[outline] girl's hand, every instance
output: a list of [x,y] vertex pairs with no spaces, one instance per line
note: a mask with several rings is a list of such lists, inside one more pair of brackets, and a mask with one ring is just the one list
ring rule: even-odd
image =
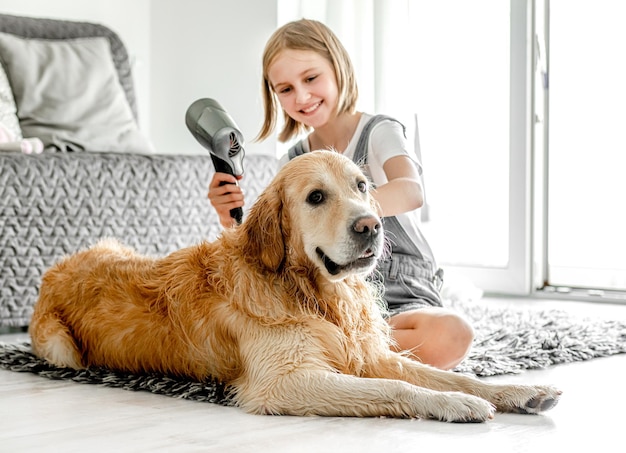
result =
[[[208,196],[210,202],[218,214],[220,223],[225,229],[236,225],[236,221],[230,216],[230,210],[236,208],[245,206],[243,190],[237,183],[243,176],[234,176],[224,173],[216,172],[210,182]],[[220,185],[222,182],[227,184]]]

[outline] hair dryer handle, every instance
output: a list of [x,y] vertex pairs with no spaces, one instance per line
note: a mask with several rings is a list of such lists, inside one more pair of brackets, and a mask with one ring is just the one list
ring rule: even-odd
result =
[[[212,153],[210,153],[211,158],[216,172],[226,173],[233,175],[233,171],[230,165],[224,161],[220,159]],[[238,224],[241,224],[243,217],[243,211],[241,207],[230,209],[230,216],[236,220]],[[231,184],[223,181],[219,185]]]

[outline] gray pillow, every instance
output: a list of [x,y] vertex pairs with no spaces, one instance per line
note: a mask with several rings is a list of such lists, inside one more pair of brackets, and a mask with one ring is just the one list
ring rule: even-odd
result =
[[49,40],[21,38],[10,34],[0,33],[0,55],[12,88],[22,133],[26,137],[39,137],[47,148],[52,147],[62,151],[91,151],[153,153],[152,146],[139,130],[121,86],[114,66],[108,41],[103,37]]

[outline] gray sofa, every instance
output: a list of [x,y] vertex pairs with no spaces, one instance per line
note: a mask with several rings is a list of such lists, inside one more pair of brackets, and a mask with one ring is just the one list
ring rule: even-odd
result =
[[[206,197],[208,185],[214,170],[209,155],[160,155],[135,151],[125,152],[102,149],[82,149],[78,146],[59,146],[53,138],[44,142],[46,149],[40,155],[28,155],[16,152],[0,152],[0,329],[27,327],[35,304],[42,274],[50,265],[63,256],[93,243],[103,237],[116,237],[145,254],[162,255],[203,240],[214,240],[221,230],[217,216]],[[0,15],[0,32],[33,39],[57,40],[94,36],[105,37],[109,41],[115,69],[133,117],[137,115],[133,85],[126,50],[116,34],[105,26],[94,24]],[[275,174],[277,162],[273,156],[247,154],[244,161],[245,175],[243,184],[249,206]],[[20,106],[16,97],[18,118]],[[19,117],[20,125],[28,123]]]

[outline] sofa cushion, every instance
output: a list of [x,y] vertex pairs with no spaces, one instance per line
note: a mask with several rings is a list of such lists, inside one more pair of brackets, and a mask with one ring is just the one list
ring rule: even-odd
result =
[[153,151],[152,146],[139,130],[118,78],[107,39],[101,37],[58,40],[28,39],[0,32],[0,55],[12,88],[17,106],[17,113],[23,135],[27,137],[39,137],[47,148],[53,148],[63,151],[97,151],[149,153]]

